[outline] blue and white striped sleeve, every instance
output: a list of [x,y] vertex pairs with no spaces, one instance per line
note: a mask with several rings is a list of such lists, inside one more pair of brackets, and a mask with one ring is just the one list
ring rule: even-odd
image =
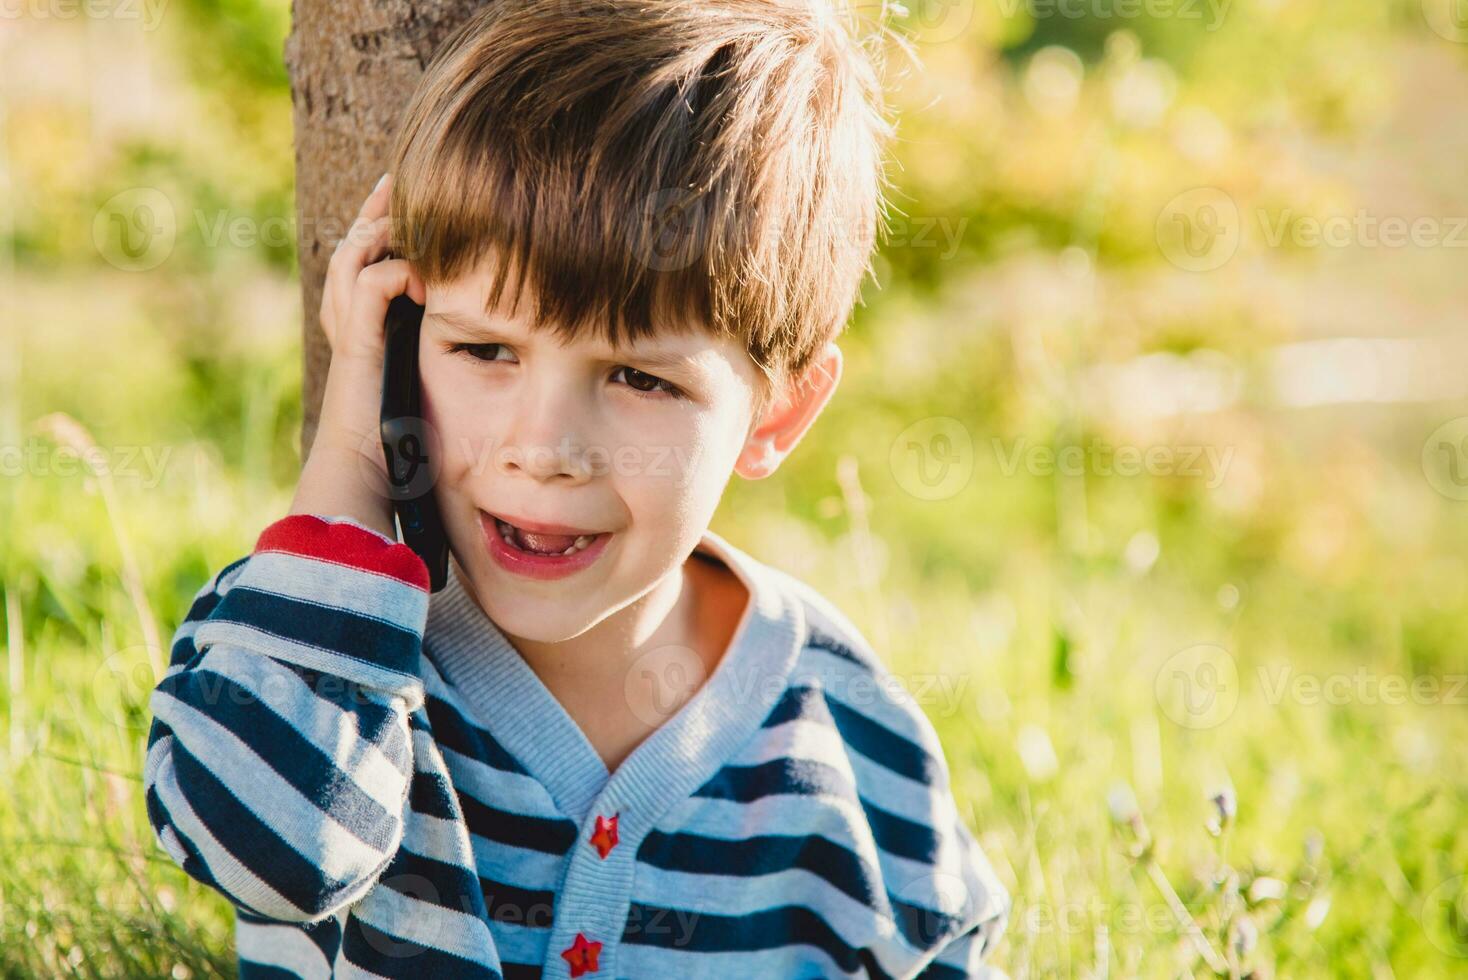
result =
[[429,598],[427,568],[411,549],[348,519],[291,514],[263,530],[251,555],[228,564],[197,595],[173,638],[169,668],[150,696],[151,722],[144,773],[147,814],[160,844],[189,875],[218,891],[241,910],[274,920],[306,923],[324,919],[363,897],[390,863],[401,843],[414,766],[408,718],[426,697],[418,666]]
[[991,919],[973,926],[966,932],[948,942],[931,962],[917,976],[916,980],[996,980],[1005,976],[1003,972],[985,962],[1004,927],[1002,921]]
[[961,980],[1001,978],[1006,975],[989,964],[993,951],[1007,927],[1011,910],[1011,897],[999,881],[991,865],[968,829],[960,821],[955,823],[955,836],[965,853],[958,867],[952,870],[954,880],[961,882],[964,924],[954,936],[943,943],[917,976],[915,980]]
[[[925,935],[941,927],[946,936],[924,950],[914,980],[959,980],[1005,976],[988,964],[995,948],[1008,925],[1012,899],[983,850],[959,814],[945,779],[933,787],[934,814],[938,817],[940,843],[930,873],[910,883],[907,894],[931,888],[934,901],[924,901],[925,906],[941,910],[923,916]],[[941,764],[946,775],[946,761]]]

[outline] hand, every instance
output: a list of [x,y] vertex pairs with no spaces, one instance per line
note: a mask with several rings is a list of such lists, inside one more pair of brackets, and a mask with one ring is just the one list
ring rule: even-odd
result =
[[407,261],[389,257],[392,223],[388,210],[392,178],[388,175],[368,196],[353,224],[331,257],[319,316],[332,353],[318,427],[291,511],[325,516],[346,515],[395,538],[388,475],[380,438],[380,411],[387,307],[393,298],[405,292],[420,305],[426,302],[426,287]]
[[337,332],[338,310],[349,313],[351,309],[351,294],[357,276],[364,267],[384,257],[389,241],[391,221],[386,211],[390,197],[391,175],[384,175],[367,198],[347,234],[338,242],[330,259],[319,312],[319,321],[330,349],[335,350],[335,336]]
[[390,300],[405,292],[418,304],[426,303],[426,288],[408,261],[390,256],[392,221],[389,211],[392,177],[386,174],[363,204],[359,214],[329,260],[319,319],[332,353],[317,438],[324,436],[353,446],[376,438],[379,421],[386,313]]

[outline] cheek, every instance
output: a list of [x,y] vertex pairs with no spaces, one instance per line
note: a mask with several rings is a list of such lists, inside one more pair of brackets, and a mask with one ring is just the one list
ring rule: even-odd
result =
[[712,514],[726,485],[742,445],[734,426],[717,412],[690,412],[662,420],[657,424],[649,422],[619,447],[613,447],[609,462],[597,464],[608,470],[631,507],[644,515],[696,524]]
[[455,483],[462,475],[476,465],[476,457],[488,443],[489,435],[476,421],[489,417],[473,404],[472,390],[457,381],[452,370],[441,363],[441,359],[423,362],[421,370],[422,388],[421,407],[431,435],[435,439],[440,478]]

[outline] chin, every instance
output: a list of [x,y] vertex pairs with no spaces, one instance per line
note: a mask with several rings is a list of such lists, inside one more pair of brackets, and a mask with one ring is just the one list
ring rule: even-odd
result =
[[497,602],[480,590],[476,590],[476,595],[482,608],[500,631],[510,637],[548,644],[562,642],[581,634],[595,624],[597,619],[588,619],[569,608],[564,598],[547,597],[543,599],[517,597],[511,602]]

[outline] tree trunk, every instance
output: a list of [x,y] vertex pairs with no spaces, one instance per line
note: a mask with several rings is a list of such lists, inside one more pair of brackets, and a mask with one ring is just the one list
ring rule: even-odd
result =
[[291,85],[295,142],[297,240],[303,304],[303,422],[301,434],[301,460],[307,459],[316,432],[330,354],[319,320],[319,307],[329,258],[379,176],[384,172],[401,113],[438,44],[481,5],[484,0],[292,0],[292,29],[283,49]]

